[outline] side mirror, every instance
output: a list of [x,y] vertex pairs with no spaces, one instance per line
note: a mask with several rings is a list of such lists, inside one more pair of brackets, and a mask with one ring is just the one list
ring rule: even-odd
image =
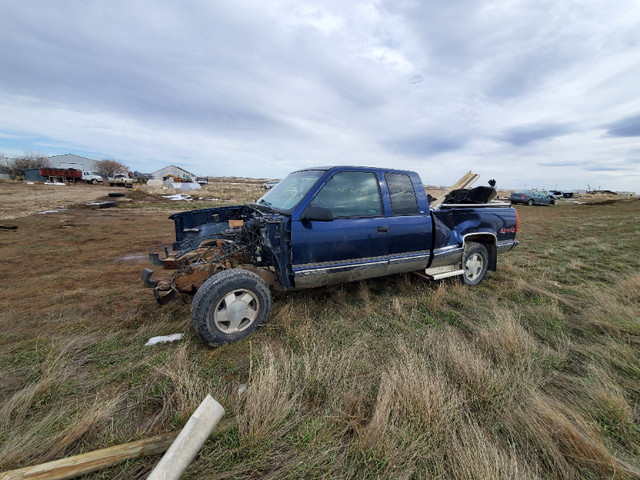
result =
[[316,221],[323,221],[328,222],[335,220],[332,211],[328,208],[320,206],[309,206],[303,213],[300,218],[301,220]]

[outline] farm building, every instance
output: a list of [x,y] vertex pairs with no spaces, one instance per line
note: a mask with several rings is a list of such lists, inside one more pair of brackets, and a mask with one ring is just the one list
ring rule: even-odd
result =
[[162,180],[166,177],[170,175],[176,177],[181,178],[188,181],[196,181],[197,177],[195,174],[191,173],[180,167],[171,165],[152,173],[152,177],[155,179]]
[[71,154],[64,154],[62,155],[57,155],[49,157],[50,166],[53,168],[71,168],[84,171],[95,171],[95,160],[89,158]]

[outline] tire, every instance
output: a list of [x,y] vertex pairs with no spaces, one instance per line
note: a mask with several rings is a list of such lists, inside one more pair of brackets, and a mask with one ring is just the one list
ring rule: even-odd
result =
[[223,344],[235,342],[247,336],[260,326],[267,322],[271,307],[272,301],[269,289],[262,279],[254,273],[241,269],[233,269],[223,271],[207,279],[200,287],[194,297],[191,308],[191,319],[195,330],[206,344]]
[[114,183],[109,183],[109,184],[112,188],[114,185]]
[[96,179],[92,179],[91,182],[94,186],[95,185],[97,184],[97,180]]
[[465,247],[463,256],[462,267],[464,272],[460,279],[464,285],[471,286],[478,285],[484,278],[486,274],[488,266],[488,254],[485,246],[479,243],[469,242]]
[[532,206],[533,206],[534,202],[534,200],[533,199],[529,199],[527,202],[527,205]]
[[552,206],[555,205],[555,201],[554,200],[550,200],[549,206],[550,205]]

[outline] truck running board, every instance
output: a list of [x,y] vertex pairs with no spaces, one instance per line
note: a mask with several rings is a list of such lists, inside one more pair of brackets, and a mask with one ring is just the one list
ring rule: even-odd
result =
[[464,274],[464,269],[458,269],[459,265],[454,265],[452,266],[445,266],[433,268],[429,268],[425,269],[425,273],[430,279],[434,280],[438,280]]

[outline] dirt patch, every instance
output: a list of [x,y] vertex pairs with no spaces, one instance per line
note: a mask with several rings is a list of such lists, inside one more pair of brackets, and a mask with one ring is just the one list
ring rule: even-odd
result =
[[65,209],[78,203],[82,204],[108,198],[108,193],[116,190],[108,186],[83,184],[51,185],[45,185],[41,183],[28,184],[20,182],[0,182],[0,196],[2,200],[0,204],[0,220],[14,219],[28,216],[35,213]]

